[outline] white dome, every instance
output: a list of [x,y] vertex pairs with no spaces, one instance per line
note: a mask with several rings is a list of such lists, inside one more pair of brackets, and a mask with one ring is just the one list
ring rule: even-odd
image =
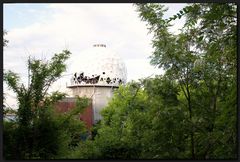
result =
[[71,79],[71,86],[86,85],[91,85],[112,86],[119,86],[119,84],[125,84],[127,79],[126,76],[127,74],[126,67],[122,59],[113,51],[106,48],[106,45],[100,44],[96,44],[91,48],[81,52],[78,56],[74,58],[72,65],[70,67],[71,72],[73,75]]

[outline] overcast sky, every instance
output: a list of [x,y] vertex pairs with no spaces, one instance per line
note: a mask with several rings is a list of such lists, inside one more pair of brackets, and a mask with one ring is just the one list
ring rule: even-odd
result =
[[[141,21],[135,7],[132,3],[124,4],[73,4],[75,3],[67,4],[43,4],[28,4],[4,4],[3,17],[4,28],[8,31],[6,38],[9,42],[8,46],[4,49],[4,54],[3,58],[4,64],[4,69],[9,69],[20,74],[24,83],[27,81],[27,75],[26,62],[28,56],[45,59],[51,58],[54,53],[58,53],[67,48],[72,52],[72,56],[78,55],[82,51],[89,48],[94,44],[99,43],[107,44],[107,47],[117,52],[124,61],[126,65],[128,74],[127,81],[140,79],[155,74],[161,74],[162,70],[155,68],[151,66],[149,57],[153,50],[151,46],[152,35],[148,33],[147,27],[145,22]],[[66,75],[53,86],[52,90],[66,91],[66,82],[69,78],[70,71],[68,69],[65,73]],[[173,4],[165,4],[169,9],[165,15],[165,19],[182,9],[186,4]],[[4,92],[6,95],[6,103],[15,109],[16,105],[15,96],[13,92],[8,90],[4,84]],[[177,33],[178,29],[182,27],[183,20],[177,20],[171,30],[172,32]],[[66,63],[71,64],[71,59]]]

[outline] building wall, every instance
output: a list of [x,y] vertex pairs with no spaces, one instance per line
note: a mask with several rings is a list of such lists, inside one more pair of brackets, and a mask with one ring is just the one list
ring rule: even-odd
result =
[[[66,112],[74,108],[75,108],[76,104],[76,98],[64,98],[63,100],[59,101],[55,104],[56,111],[62,113]],[[89,130],[93,125],[93,114],[92,103],[90,103],[90,105],[86,108],[82,114],[79,114],[79,119],[83,121],[86,125]]]
[[84,97],[84,96],[92,99],[93,116],[94,122],[95,123],[101,119],[100,111],[106,106],[111,98],[112,98],[113,94],[113,93],[116,88],[107,86],[79,86],[77,87],[72,87],[72,95],[75,96]]

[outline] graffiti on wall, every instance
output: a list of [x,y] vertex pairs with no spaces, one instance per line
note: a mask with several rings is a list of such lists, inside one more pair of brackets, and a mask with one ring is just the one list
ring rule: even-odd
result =
[[120,78],[116,78],[104,77],[105,76],[105,72],[102,72],[103,75],[102,76],[100,75],[95,75],[97,74],[90,76],[92,77],[88,76],[86,76],[85,77],[84,72],[82,72],[78,75],[77,73],[74,74],[73,79],[73,83],[76,84],[97,84],[98,82],[110,84],[122,84],[123,82],[124,81]]

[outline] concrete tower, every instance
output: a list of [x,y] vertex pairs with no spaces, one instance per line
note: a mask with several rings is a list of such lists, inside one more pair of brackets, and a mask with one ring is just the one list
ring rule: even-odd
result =
[[72,96],[87,97],[92,99],[93,117],[95,123],[101,119],[100,110],[106,106],[109,100],[113,95],[114,89],[118,88],[120,84],[126,84],[126,76],[127,74],[126,67],[122,59],[113,51],[109,49],[103,44],[94,44],[93,47],[84,51],[76,58],[75,58],[73,63],[70,67],[73,74],[70,83],[71,84],[66,87],[71,89]]

